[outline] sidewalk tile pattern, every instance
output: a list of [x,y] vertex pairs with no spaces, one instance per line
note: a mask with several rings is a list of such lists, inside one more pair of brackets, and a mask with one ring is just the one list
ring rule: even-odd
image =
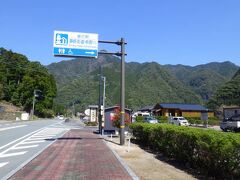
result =
[[16,180],[83,180],[125,180],[132,179],[127,172],[122,166],[111,151],[99,136],[89,131],[83,130],[71,130],[61,138],[60,138],[34,159],[15,174],[9,179]]

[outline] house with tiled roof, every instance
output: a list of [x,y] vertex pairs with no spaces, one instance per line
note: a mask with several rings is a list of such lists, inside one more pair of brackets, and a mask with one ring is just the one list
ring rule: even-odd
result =
[[214,115],[214,113],[201,105],[197,104],[176,103],[158,103],[154,106],[153,111],[153,112],[155,115],[162,116],[175,116],[194,117],[201,117],[199,118],[204,119],[207,117],[213,117]]

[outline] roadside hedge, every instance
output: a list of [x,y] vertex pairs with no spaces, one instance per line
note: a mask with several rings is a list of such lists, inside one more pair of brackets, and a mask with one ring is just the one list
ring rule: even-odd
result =
[[220,122],[218,118],[214,117],[209,117],[207,121],[202,120],[198,117],[185,117],[188,121],[190,124],[204,124],[208,123],[210,125],[219,125]]
[[142,116],[137,116],[136,118],[136,122],[144,122],[144,117]]
[[169,122],[168,117],[164,116],[156,116],[156,117],[159,121],[159,123],[168,123]]
[[240,179],[240,134],[228,133],[221,132],[213,130],[199,129],[188,127],[182,127],[166,124],[154,124],[138,123],[134,123],[130,125],[130,126],[137,141],[143,145],[148,147],[155,151],[160,152],[167,156],[185,164],[189,165],[193,168],[197,169],[208,177],[214,177],[217,179]]
[[[192,124],[202,124],[206,125],[204,124],[208,123],[208,125],[219,125],[220,122],[218,118],[214,117],[210,117],[209,116],[208,121],[201,120],[199,117],[185,117],[191,125]],[[156,117],[159,121],[161,123],[168,123],[169,120],[167,119],[170,117],[162,116],[156,116]],[[140,122],[139,120],[138,122]]]

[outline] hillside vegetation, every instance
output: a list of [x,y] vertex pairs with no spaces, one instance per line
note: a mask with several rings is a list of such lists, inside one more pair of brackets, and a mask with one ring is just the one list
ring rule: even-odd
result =
[[239,69],[230,81],[229,81],[220,88],[219,88],[211,99],[208,103],[208,106],[213,109],[216,109],[222,105],[239,105],[240,107],[240,69]]
[[44,117],[53,115],[53,111],[51,110],[53,105],[53,99],[56,95],[57,92],[56,83],[53,76],[49,73],[47,69],[38,62],[31,62],[23,55],[12,52],[11,50],[9,51],[3,48],[0,48],[0,100],[4,100],[18,106],[22,107],[25,111],[29,112],[32,108],[33,102],[33,96],[34,90],[40,90],[37,99],[35,106],[35,114]]
[[[199,103],[203,104],[208,101],[219,87],[223,86],[225,82],[229,81],[234,74],[235,74],[239,67],[230,62],[216,63],[211,63],[194,67],[179,65],[164,65],[164,66],[154,62],[140,64],[135,62],[126,63],[126,106],[130,108],[136,109],[143,106],[149,105],[153,105],[159,102]],[[106,102],[107,106],[115,105],[120,103],[120,60],[116,57],[108,55],[100,55],[97,59],[85,58],[79,58],[51,64],[47,67],[50,73],[52,73],[57,81],[58,91],[56,102],[67,107],[71,106],[76,100],[80,103],[76,106],[83,111],[89,104],[98,104],[99,78],[99,67],[101,64],[103,71],[103,75],[106,76]]]
[[[64,112],[64,108],[70,108],[74,106],[81,111],[91,104],[98,104],[99,90],[99,67],[102,67],[102,75],[106,77],[106,106],[112,106],[120,103],[120,59],[114,56],[108,55],[100,55],[97,59],[87,58],[79,58],[51,64],[46,67],[42,66],[39,62],[31,62],[23,55],[9,51],[0,47],[0,100],[4,100],[20,107],[29,113],[32,108],[34,90],[38,90],[35,111],[36,115],[44,117],[54,115],[53,109],[57,112]],[[239,90],[240,84],[240,72],[239,67],[230,62],[216,63],[215,62],[194,67],[181,65],[161,65],[155,62],[141,63],[131,62],[126,64],[126,107],[136,109],[148,105],[153,105],[160,102],[189,103],[195,103],[204,104],[210,99],[207,107],[215,109],[223,104],[231,105],[234,104],[240,105],[240,94]]]
[[203,65],[199,65],[194,67],[189,66],[177,65],[176,66],[172,65],[167,65],[166,68],[173,74],[186,86],[201,96],[201,99],[205,102],[209,100],[211,98],[218,88],[222,86],[223,84],[231,79],[236,71],[238,70],[238,66],[228,61],[222,63],[218,63],[214,62]]

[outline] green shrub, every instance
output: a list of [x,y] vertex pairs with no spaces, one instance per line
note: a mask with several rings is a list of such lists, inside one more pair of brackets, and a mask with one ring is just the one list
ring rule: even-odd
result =
[[164,116],[156,116],[156,117],[159,121],[159,123],[168,123],[168,117]]
[[199,129],[195,128],[174,126],[169,124],[154,124],[138,123],[134,123],[130,125],[130,126],[137,141],[143,145],[147,146],[151,148],[156,151],[160,151],[169,157],[174,158],[180,162],[189,164],[192,167],[197,169],[203,173],[207,176],[212,176],[218,179],[240,179],[240,135],[232,133],[226,133],[213,130]]
[[214,117],[210,117],[209,119],[208,117],[208,124],[211,125],[219,125],[220,124],[220,120],[218,118]]
[[204,125],[208,123],[208,125],[219,125],[219,119],[215,117],[209,117],[207,121],[203,120],[202,120],[198,117],[185,117],[188,121],[190,124],[204,124]]
[[144,117],[142,116],[137,116],[136,118],[136,122],[144,122]]

